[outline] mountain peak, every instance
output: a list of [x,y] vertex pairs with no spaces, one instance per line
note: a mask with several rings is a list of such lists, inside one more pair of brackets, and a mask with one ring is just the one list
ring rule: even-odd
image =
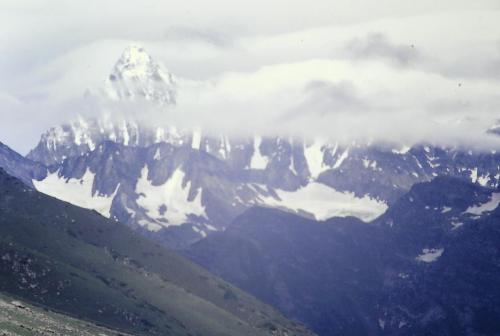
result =
[[144,48],[138,45],[130,45],[126,47],[118,61],[116,63],[113,72],[110,76],[110,81],[120,77],[126,77],[139,79],[147,76],[155,72],[161,72],[160,67],[145,50]]
[[111,73],[108,78],[106,92],[108,96],[114,100],[135,100],[138,98],[142,98],[146,100],[155,101],[161,104],[171,104],[175,103],[175,83],[172,75],[162,64],[155,61],[146,51],[142,46],[134,44],[127,46],[114,66]]

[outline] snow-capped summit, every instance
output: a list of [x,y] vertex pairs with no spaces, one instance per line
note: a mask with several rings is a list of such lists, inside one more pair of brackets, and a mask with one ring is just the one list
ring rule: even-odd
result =
[[123,100],[121,99],[134,100],[141,98],[150,101],[155,101],[161,104],[175,104],[175,82],[172,75],[162,64],[157,62],[147,53],[143,47],[136,45],[130,45],[124,51],[119,59],[114,66],[111,73],[107,79],[105,92],[108,97],[114,100]]

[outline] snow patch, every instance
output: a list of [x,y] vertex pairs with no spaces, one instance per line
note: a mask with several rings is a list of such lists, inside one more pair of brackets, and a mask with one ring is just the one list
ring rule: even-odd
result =
[[231,151],[231,145],[228,138],[225,136],[221,136],[220,141],[220,146],[218,152],[221,157],[225,160],[227,159]]
[[344,151],[335,163],[332,169],[336,169],[339,168],[348,156],[349,154],[349,150],[348,148],[344,150]]
[[138,224],[142,226],[151,231],[156,232],[162,229],[163,227],[164,226],[157,224],[159,223],[152,222],[148,220],[144,219],[140,219],[138,222]]
[[416,257],[416,260],[428,263],[434,262],[443,254],[444,250],[444,248],[440,248],[438,249],[434,248],[430,249],[429,248],[425,248],[421,251],[423,253]]
[[398,277],[402,279],[406,279],[409,278],[409,274],[408,273],[400,272],[398,275]]
[[297,176],[299,175],[296,169],[295,168],[295,162],[293,153],[291,153],[290,158],[290,164],[289,168],[292,173]]
[[379,318],[378,321],[379,327],[383,330],[385,327],[385,320]]
[[304,154],[309,170],[312,179],[316,179],[321,173],[328,169],[324,162],[323,141],[315,140],[312,144],[308,146],[304,146]]
[[251,159],[250,168],[253,169],[266,169],[268,162],[268,158],[262,155],[260,150],[260,146],[262,142],[262,138],[258,136],[257,135],[254,139],[254,151]]
[[158,143],[164,141],[165,136],[165,132],[164,128],[158,127],[157,127],[155,135],[155,142]]
[[258,202],[267,206],[289,209],[295,212],[303,211],[313,215],[318,220],[324,220],[333,217],[338,217],[355,216],[365,221],[369,221],[374,219],[386,211],[388,205],[366,196],[360,198],[349,192],[340,192],[326,185],[319,183],[313,182],[295,191],[276,190],[277,198],[270,196],[261,196]]
[[192,230],[197,233],[201,235],[203,238],[207,237],[207,233],[204,231],[195,226],[192,226]]
[[[148,180],[148,168],[147,165],[142,169],[141,176],[136,185],[136,192],[139,196],[137,200],[137,204],[146,210],[147,215],[162,226],[180,225],[188,222],[188,215],[194,215],[206,218],[205,208],[202,204],[201,199],[201,190],[198,190],[195,199],[189,200],[189,194],[191,187],[191,182],[189,181],[182,185],[185,178],[185,173],[179,168],[174,171],[172,175],[163,185],[155,186]],[[160,210],[166,207],[166,212]]]
[[153,159],[156,160],[160,160],[161,156],[160,154],[160,150],[161,149],[157,148]]
[[372,161],[366,158],[362,160],[365,168],[370,168],[375,171],[377,170],[377,161]]
[[441,211],[441,213],[444,213],[442,214],[450,212],[452,209],[451,207],[443,207]]
[[474,215],[481,215],[486,212],[492,211],[496,209],[500,203],[500,193],[492,193],[489,200],[485,203],[477,205],[474,205],[468,208],[465,212],[466,213]]
[[213,226],[209,224],[206,223],[204,224],[207,229],[211,231],[218,231],[216,230],[218,229]]
[[478,176],[477,181],[481,186],[485,186],[485,187],[487,186],[489,181],[489,177],[487,175],[485,176]]
[[200,149],[201,139],[201,130],[197,128],[193,130],[192,139],[192,148],[198,150]]
[[405,145],[405,146],[401,147],[403,148],[397,149],[392,149],[392,153],[402,155],[406,154],[411,148],[411,147]]
[[478,178],[478,169],[477,167],[470,170],[472,171],[470,173],[471,181],[474,183],[476,183],[476,182]]
[[128,127],[126,121],[123,121],[122,125],[122,129],[123,143],[126,147],[127,146],[129,145],[130,137],[128,130]]
[[71,178],[69,179],[59,175],[59,171],[49,174],[43,181],[32,180],[36,189],[41,192],[48,195],[81,207],[94,210],[108,218],[110,217],[110,209],[114,198],[117,192],[119,185],[116,188],[113,194],[109,196],[92,193],[92,191],[95,175],[88,167],[85,173],[80,179]]

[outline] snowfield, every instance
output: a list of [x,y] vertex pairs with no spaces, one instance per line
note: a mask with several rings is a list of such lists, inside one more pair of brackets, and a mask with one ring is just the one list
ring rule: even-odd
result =
[[202,217],[206,217],[205,209],[201,201],[201,190],[196,190],[196,195],[193,199],[189,199],[189,195],[191,188],[191,182],[184,183],[185,173],[179,168],[174,171],[171,176],[163,185],[155,186],[148,179],[148,169],[146,165],[142,170],[141,176],[136,185],[136,192],[139,196],[136,203],[141,207],[145,209],[149,217],[155,221],[158,225],[148,226],[145,220],[143,225],[147,225],[149,229],[158,230],[163,226],[180,225],[186,223],[190,214]]
[[297,212],[301,211],[309,213],[317,220],[325,220],[332,217],[341,217],[354,216],[366,221],[371,221],[385,212],[388,207],[386,203],[378,201],[367,196],[360,198],[349,192],[340,192],[326,185],[316,182],[312,182],[294,192],[280,190],[276,190],[278,198],[271,196],[261,196],[259,202],[263,205],[271,207],[282,208]]
[[110,209],[114,198],[119,187],[119,184],[114,193],[110,196],[93,193],[93,186],[95,174],[88,169],[80,179],[72,178],[68,179],[60,175],[58,171],[47,175],[45,179],[41,181],[33,180],[33,183],[36,189],[41,192],[48,195],[81,207],[94,210],[106,217],[110,218]]
[[486,212],[492,211],[496,209],[500,203],[500,193],[492,193],[492,194],[489,201],[485,203],[469,207],[465,212],[466,213],[479,216]]

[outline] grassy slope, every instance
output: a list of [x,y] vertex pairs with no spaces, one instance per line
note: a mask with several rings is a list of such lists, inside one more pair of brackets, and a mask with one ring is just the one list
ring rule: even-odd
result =
[[135,234],[123,225],[106,219],[94,212],[76,207],[39,193],[22,185],[24,184],[0,171],[0,289],[39,304],[125,331],[151,335],[252,335],[281,334],[286,331],[291,335],[306,335],[310,334],[300,326],[287,320],[274,310],[181,257]]
[[56,336],[91,336],[95,335],[106,336],[130,336],[126,334],[106,328],[100,327],[94,324],[79,320],[35,306],[14,299],[6,295],[0,294],[0,336],[43,336],[47,335]]

